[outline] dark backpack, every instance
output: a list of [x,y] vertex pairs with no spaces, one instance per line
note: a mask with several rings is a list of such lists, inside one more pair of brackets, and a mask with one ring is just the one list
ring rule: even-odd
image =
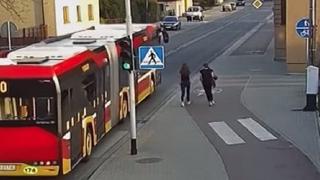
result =
[[163,38],[164,43],[168,43],[169,41],[169,37],[168,33],[164,30],[163,32],[162,30]]

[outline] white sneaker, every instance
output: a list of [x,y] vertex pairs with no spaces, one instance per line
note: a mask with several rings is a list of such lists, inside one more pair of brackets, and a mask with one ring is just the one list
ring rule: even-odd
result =
[[181,107],[184,107],[184,102],[181,102]]
[[210,108],[213,104],[212,102],[209,102],[209,103]]
[[187,101],[187,104],[190,105],[191,103],[191,101]]
[[212,101],[212,105],[216,104],[215,103],[215,101]]

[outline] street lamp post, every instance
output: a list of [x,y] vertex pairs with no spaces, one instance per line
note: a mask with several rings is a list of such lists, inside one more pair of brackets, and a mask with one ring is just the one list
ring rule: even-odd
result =
[[137,153],[136,131],[136,115],[135,92],[135,86],[134,82],[135,66],[133,48],[133,41],[132,28],[132,24],[131,9],[130,0],[125,0],[126,14],[126,22],[127,34],[130,38],[131,43],[131,55],[133,68],[134,69],[129,72],[129,80],[130,100],[130,126],[131,146],[131,155],[136,155]]

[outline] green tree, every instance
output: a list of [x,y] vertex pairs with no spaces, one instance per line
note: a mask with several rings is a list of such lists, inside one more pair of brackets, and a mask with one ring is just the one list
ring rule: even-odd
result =
[[[158,5],[156,1],[157,0],[131,0],[131,4],[132,20],[135,24],[136,23],[155,22],[159,20],[159,14]],[[101,17],[103,22],[107,21],[111,19],[122,19],[124,20],[126,15],[125,12],[125,0],[100,0],[100,11]],[[146,4],[146,3],[148,3],[148,10]]]
[[125,11],[124,0],[100,0],[100,14],[102,19],[104,20],[121,19],[123,20],[125,17]]
[[216,0],[194,0],[194,3],[200,4],[199,5],[204,7],[207,6],[212,6],[216,4]]

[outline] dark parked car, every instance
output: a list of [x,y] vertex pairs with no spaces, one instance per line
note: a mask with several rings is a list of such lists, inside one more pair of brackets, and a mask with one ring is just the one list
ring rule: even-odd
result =
[[166,18],[165,16],[161,22],[160,21],[160,26],[166,29],[170,29],[179,30],[181,29],[181,21],[177,18],[179,17],[173,16],[166,16]]
[[245,6],[245,0],[237,0],[236,3],[237,6]]

